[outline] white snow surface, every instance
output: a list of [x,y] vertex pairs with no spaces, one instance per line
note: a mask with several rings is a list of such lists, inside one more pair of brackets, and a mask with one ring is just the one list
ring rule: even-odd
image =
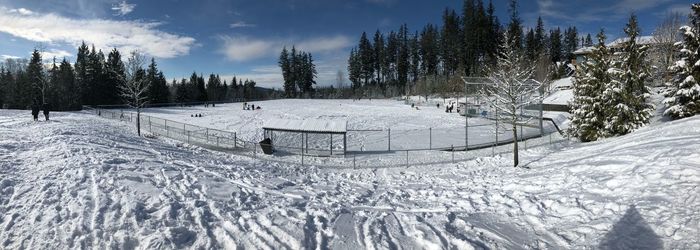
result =
[[563,90],[560,90],[555,92],[543,99],[543,103],[546,104],[567,105],[573,100],[573,90],[571,89],[567,89]]
[[386,169],[333,169],[266,162],[243,156],[211,151],[169,140],[136,136],[132,127],[85,113],[54,113],[50,122],[32,122],[27,111],[1,111],[0,116],[0,249],[55,249],[92,248],[155,249],[187,248],[264,249],[477,249],[485,248],[508,249],[538,248],[561,249],[601,248],[618,249],[700,249],[700,147],[700,117],[660,123],[643,128],[629,135],[586,144],[570,143],[556,148],[540,147],[521,152],[522,168],[512,168],[510,156],[480,158],[463,163]]

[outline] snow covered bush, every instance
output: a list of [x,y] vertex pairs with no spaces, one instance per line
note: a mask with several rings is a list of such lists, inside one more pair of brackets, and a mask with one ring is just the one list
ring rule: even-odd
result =
[[693,15],[691,17],[691,26],[684,26],[680,29],[683,36],[683,41],[676,44],[680,54],[680,59],[670,69],[675,75],[672,82],[669,85],[669,90],[666,94],[666,98],[663,102],[668,106],[663,114],[674,119],[679,119],[700,114],[700,83],[697,82],[700,80],[700,57],[699,53],[700,45],[700,37],[698,36],[700,31],[700,4],[692,4]]

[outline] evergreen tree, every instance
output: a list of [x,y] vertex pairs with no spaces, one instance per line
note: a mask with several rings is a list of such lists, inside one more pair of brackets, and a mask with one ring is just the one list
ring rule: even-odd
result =
[[445,8],[443,15],[443,25],[440,36],[439,34],[441,45],[440,58],[442,59],[443,69],[443,75],[452,75],[456,73],[461,62],[464,61],[465,54],[468,48],[463,48],[463,40],[466,39],[461,36],[462,32],[459,15],[455,11]]
[[577,68],[573,80],[573,91],[574,97],[570,105],[572,110],[571,124],[569,128],[569,134],[580,139],[581,141],[586,142],[598,140],[601,137],[604,130],[605,117],[601,94],[605,86],[611,79],[608,70],[611,66],[611,53],[605,44],[606,37],[602,29],[597,37],[598,43],[586,61],[581,63]]
[[509,3],[510,21],[508,25],[508,33],[507,31],[508,37],[505,39],[508,39],[510,45],[519,50],[522,49],[522,41],[523,35],[522,26],[522,22],[519,16],[519,13],[517,9],[518,5],[517,4],[517,0],[510,0]]
[[623,45],[620,60],[613,63],[614,68],[608,70],[612,75],[612,79],[603,93],[603,103],[607,110],[605,113],[607,120],[605,125],[606,131],[606,136],[624,135],[648,123],[653,111],[653,106],[646,102],[650,95],[650,89],[644,84],[650,75],[650,70],[646,61],[647,47],[637,43],[637,39],[640,33],[636,15],[631,15],[628,23],[624,30],[628,40]]
[[26,101],[23,105],[35,104],[40,105],[47,102],[46,96],[49,85],[48,82],[44,74],[42,58],[40,52],[35,49],[32,54],[30,61],[27,67],[27,76],[30,82],[31,82],[31,86],[26,86],[30,89],[23,89],[28,95]]
[[439,34],[436,28],[432,24],[427,24],[421,33],[420,40],[420,51],[419,49],[422,65],[421,63],[421,68],[424,74],[429,75],[436,75],[438,71],[439,55],[440,46],[439,45]]
[[585,47],[589,47],[593,46],[593,42],[590,34],[587,34],[586,39],[585,37],[584,45]]
[[79,99],[80,95],[78,91],[78,87],[76,84],[76,78],[74,73],[73,68],[69,62],[64,58],[60,64],[58,71],[57,82],[55,86],[57,88],[57,92],[56,90],[58,102],[53,105],[56,105],[58,109],[65,110],[77,110],[81,108],[81,104]]
[[[360,78],[361,78],[361,72],[359,59],[355,48],[353,48],[350,53],[350,56],[348,60],[348,79],[351,83],[351,86],[353,90],[358,90],[362,85]],[[286,92],[286,87],[285,90]]]
[[528,60],[532,61],[536,60],[538,55],[539,55],[537,48],[537,44],[535,34],[533,29],[529,29],[525,37],[525,55]]
[[[279,58],[278,63],[281,69],[283,78],[283,87],[286,97],[289,98],[296,96],[296,87],[292,79],[291,73],[292,75],[291,67],[290,56],[289,52],[285,46],[281,53]],[[232,86],[236,86],[237,81],[234,77]]]
[[117,104],[121,103],[121,99],[119,95],[118,87],[120,82],[125,76],[125,67],[120,53],[115,47],[108,55],[107,61],[105,65],[106,76],[105,77],[105,82],[103,86],[104,93],[107,93],[102,97],[105,99],[101,100],[106,104]]
[[550,31],[550,35],[549,50],[550,56],[553,63],[561,62],[563,60],[562,53],[562,41],[561,32],[559,28],[557,28]]
[[682,42],[677,45],[680,58],[670,69],[674,74],[674,78],[669,84],[669,89],[666,94],[667,98],[664,101],[667,107],[664,114],[674,119],[678,119],[693,116],[700,113],[700,73],[700,3],[692,4],[692,12],[690,16],[690,25],[681,27],[683,38]]
[[5,67],[0,65],[0,108],[4,108],[3,107],[6,103],[6,88],[8,84],[9,81],[5,78],[6,74]]
[[374,51],[372,45],[367,37],[367,35],[364,31],[361,36],[357,53],[359,54],[360,61],[361,67],[361,76],[364,85],[369,85],[370,81],[373,77],[374,69]]
[[156,62],[154,58],[151,58],[151,62],[146,70],[146,78],[149,83],[148,96],[150,103],[167,103],[169,98],[169,91],[167,85],[167,83],[162,75],[162,73],[158,70]]
[[87,104],[91,94],[93,94],[90,89],[88,84],[88,80],[87,71],[88,63],[89,49],[87,45],[83,42],[78,48],[76,60],[74,68],[75,68],[76,83],[79,90],[80,101],[79,103],[83,104]]
[[576,27],[570,27],[566,29],[564,36],[564,55],[567,61],[568,62],[574,59],[576,57],[573,53],[577,50],[578,46],[578,33]]
[[544,52],[546,43],[545,41],[546,37],[543,21],[541,17],[538,17],[537,24],[534,33],[534,43],[535,50],[539,53],[540,53]]
[[374,42],[373,46],[374,52],[373,56],[374,60],[374,67],[373,71],[374,71],[376,77],[376,81],[375,81],[378,86],[383,84],[382,72],[383,72],[382,68],[384,64],[383,60],[385,60],[384,51],[384,36],[378,29],[375,33],[373,41]]

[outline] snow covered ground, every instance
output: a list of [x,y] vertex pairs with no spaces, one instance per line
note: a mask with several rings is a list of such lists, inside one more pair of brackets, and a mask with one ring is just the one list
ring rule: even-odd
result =
[[510,156],[484,157],[462,163],[382,169],[331,169],[261,161],[247,157],[211,151],[168,140],[137,137],[129,125],[83,113],[56,113],[51,122],[31,122],[27,112],[1,110],[0,115],[0,248],[13,249],[120,248],[130,249],[189,248],[301,249],[306,248],[357,249],[416,249],[529,248],[700,249],[700,148],[700,117],[651,125],[629,135],[586,144],[570,143],[557,148],[537,147],[521,153],[524,168],[511,168]]
[[[418,109],[412,108],[402,101],[388,100],[320,100],[284,99],[249,103],[263,108],[253,111],[243,110],[242,103],[224,104],[207,108],[203,106],[187,107],[153,108],[145,111],[147,115],[210,128],[236,132],[241,139],[253,142],[262,140],[262,127],[265,121],[280,119],[302,120],[304,119],[347,120],[349,130],[380,130],[378,131],[352,131],[348,133],[348,151],[380,151],[387,150],[389,132],[391,136],[391,148],[395,150],[440,148],[465,147],[465,118],[456,113],[445,113],[444,104],[439,109],[435,106],[423,106]],[[494,121],[483,118],[474,117],[469,119],[469,145],[488,144],[496,141]],[[525,126],[522,131],[527,137],[540,134],[537,124],[533,119],[531,127]],[[512,139],[512,133],[500,129],[498,141],[508,140]],[[554,125],[545,122],[545,132],[555,131]],[[192,117],[193,114],[202,114],[204,117]],[[290,142],[290,146],[298,146],[299,143]],[[319,140],[327,144],[328,138]],[[318,147],[329,148],[320,143]],[[432,148],[430,143],[432,133]],[[341,141],[335,145],[342,145]]]

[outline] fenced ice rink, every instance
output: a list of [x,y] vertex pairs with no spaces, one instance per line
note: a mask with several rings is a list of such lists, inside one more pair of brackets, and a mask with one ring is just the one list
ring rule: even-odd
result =
[[[263,138],[262,129],[258,132],[249,130],[242,132],[208,127],[156,116],[152,113],[147,112],[140,115],[141,130],[158,137],[167,138],[202,147],[257,158],[268,161],[339,168],[368,168],[453,163],[472,159],[482,156],[490,156],[512,152],[512,131],[501,122],[496,126],[497,121],[489,117],[469,117],[469,126],[445,126],[409,129],[404,127],[371,128],[365,129],[355,127],[347,129],[346,150],[341,137],[324,134],[309,135],[306,139],[297,132],[276,133],[273,145],[276,153],[272,155],[263,154],[259,143]],[[531,119],[517,126],[521,149],[546,146],[567,141],[557,130],[556,123],[552,121],[544,122],[541,132],[538,119]],[[128,110],[112,109],[105,109],[97,107],[84,107],[87,111],[108,119],[121,121],[136,125],[136,113]]]

